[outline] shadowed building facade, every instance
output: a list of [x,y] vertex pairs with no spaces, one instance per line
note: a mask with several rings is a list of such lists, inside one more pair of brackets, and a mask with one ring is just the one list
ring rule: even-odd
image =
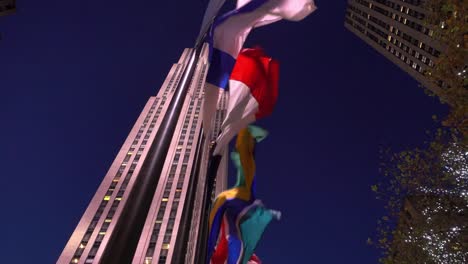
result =
[[[153,175],[158,181],[137,247],[129,253],[133,255],[133,263],[185,263],[185,258],[193,259],[198,233],[201,204],[205,179],[209,140],[203,138],[201,130],[202,117],[201,110],[203,99],[203,89],[208,66],[207,59],[207,48],[203,47],[194,74],[190,82],[189,91],[185,99],[160,175]],[[178,62],[173,65],[157,95],[149,99],[114,161],[64,249],[57,262],[61,264],[78,263],[100,263],[116,225],[121,219],[123,207],[126,205],[129,194],[135,188],[135,184],[156,134],[177,86],[187,65],[192,49],[185,49]],[[216,190],[218,192],[226,188],[227,163],[224,159],[219,169]],[[219,124],[225,114],[226,98],[221,96],[219,102],[215,129],[219,129]],[[173,254],[175,250],[184,254]]]
[[444,48],[436,41],[432,38],[434,31],[425,25],[424,20],[426,16],[426,12],[422,7],[422,0],[348,0],[348,7],[346,11],[345,23],[345,27],[403,70],[423,85],[429,88],[435,88],[433,83],[429,82],[424,74],[427,69],[434,66],[434,62],[440,55]]

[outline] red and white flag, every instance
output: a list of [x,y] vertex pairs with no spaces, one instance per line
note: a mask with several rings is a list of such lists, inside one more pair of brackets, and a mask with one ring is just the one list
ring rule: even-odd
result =
[[[251,31],[256,28],[270,24],[283,19],[291,21],[300,21],[316,10],[316,7],[313,0],[238,0],[236,8],[224,14],[218,14],[214,20],[206,40],[210,45],[210,64],[207,75],[205,88],[203,112],[203,126],[205,134],[211,141],[211,135],[213,120],[215,116],[219,95],[227,91],[228,80],[245,41]],[[203,32],[210,23],[208,22],[220,9],[225,1],[219,0],[211,0],[204,21]]]
[[261,118],[271,114],[276,103],[278,95],[279,69],[279,62],[267,56],[262,48],[253,48],[251,49],[243,49],[239,55],[230,77],[229,84],[229,100],[226,117],[221,127],[221,132],[216,141],[217,145],[214,151],[214,155],[220,154],[224,148],[235,135],[243,128]]

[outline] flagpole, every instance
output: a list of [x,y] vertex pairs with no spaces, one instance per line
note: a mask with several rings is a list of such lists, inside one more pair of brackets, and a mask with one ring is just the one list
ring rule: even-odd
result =
[[211,144],[209,151],[209,157],[206,175],[206,180],[204,188],[200,223],[200,227],[198,235],[197,245],[199,245],[197,253],[195,257],[195,264],[204,264],[208,263],[208,246],[209,224],[209,217],[212,200],[212,196],[214,187],[214,183],[216,178],[218,169],[222,156],[218,155],[213,156],[213,152],[217,144]]

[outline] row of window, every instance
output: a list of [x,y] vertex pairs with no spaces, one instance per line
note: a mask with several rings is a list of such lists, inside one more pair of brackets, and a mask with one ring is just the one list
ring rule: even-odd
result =
[[[394,48],[390,45],[388,45],[383,41],[368,31],[366,32],[363,28],[356,24],[352,20],[348,19],[345,22],[353,26],[379,45],[387,50],[404,61],[417,71],[422,74],[424,69],[418,64],[414,61],[409,59],[404,53],[400,52]],[[410,48],[406,45],[395,38],[391,36],[387,36],[389,41],[402,49],[418,59],[419,59],[430,66],[433,66],[433,62],[429,58]],[[373,27],[368,27],[369,29],[373,29]]]
[[177,169],[181,156],[183,143],[186,137],[191,117],[193,112],[195,113],[190,130],[187,145],[182,162],[181,168],[174,193],[174,198],[169,213],[169,217],[163,239],[163,245],[160,252],[158,263],[165,263],[170,245],[173,229],[183,187],[187,166],[189,161],[197,123],[201,105],[200,101],[194,111],[194,102],[193,98],[189,105],[188,111],[186,115],[178,142],[178,146],[174,155],[169,173],[164,188],[163,195],[161,200],[148,247],[145,256],[145,263],[149,264],[153,262],[153,257],[165,212],[167,207]]
[[415,10],[396,3],[392,1],[386,0],[376,0],[374,1],[389,7],[393,9],[402,12],[400,13],[405,13],[417,19],[421,20],[425,18],[425,14],[421,12],[419,12]]
[[412,60],[406,55],[405,54],[400,52],[394,48],[390,46],[388,46],[387,49],[388,51],[397,57],[410,66],[415,70],[421,74],[423,74],[424,73],[424,69],[416,62]]
[[178,69],[182,69],[182,65],[178,64],[177,67],[177,71],[174,73],[173,78],[175,78],[174,81],[175,79],[174,85],[171,86],[171,92],[174,92],[177,86],[177,85],[181,78],[181,76],[183,73],[183,71],[182,70],[178,71],[180,70]]
[[[401,37],[405,40],[410,43],[414,46],[436,57],[440,56],[440,51],[437,50],[405,33],[393,26],[390,26],[386,23],[377,18],[374,17],[353,7],[350,9],[362,15],[367,16],[368,19],[382,27],[390,30],[390,32],[396,35]],[[383,31],[379,30],[375,26],[369,27],[374,32],[383,37],[388,39],[388,40],[401,48],[409,53],[415,54],[417,53],[409,50],[411,50],[408,46],[401,42],[397,39],[395,37],[386,35]],[[416,58],[420,60],[429,65],[431,65],[432,61],[424,56],[422,55]],[[358,20],[359,24],[364,24],[362,20]],[[353,19],[357,15],[352,14]],[[374,41],[377,41],[371,37]]]
[[407,45],[403,43],[397,39],[389,35],[388,40],[396,46],[400,48],[408,54],[409,54],[425,64],[431,67],[434,65],[433,61],[429,58],[419,52],[414,49],[411,48]]
[[168,92],[172,89],[175,89],[172,87],[176,87],[175,80],[176,77],[179,73],[180,68],[181,70],[181,65],[179,64],[178,63],[175,69],[174,74],[172,75],[170,80],[164,91],[163,96],[167,96]]
[[[150,117],[153,113],[159,100],[158,97],[154,102],[145,118],[144,123],[140,128],[131,146],[112,181],[106,193],[87,230],[72,259],[71,263],[78,263],[79,260],[96,226],[116,187],[129,161],[135,150],[139,140],[143,134],[144,129]],[[132,162],[116,196],[114,201],[111,206],[92,247],[89,252],[88,256],[85,263],[92,263],[102,241],[110,224],[124,193],[144,149],[152,129],[148,129],[140,146]],[[162,102],[153,120],[154,123],[158,117],[163,104]]]
[[[367,1],[363,0],[356,0],[356,2],[381,14],[416,30],[417,31],[421,32],[426,35],[432,36],[433,31],[426,27],[422,26],[422,25],[399,14],[397,14],[379,6],[373,4]],[[390,5],[386,5],[394,9],[399,11],[404,14],[415,14],[415,16],[419,17],[424,14],[418,12],[403,6],[397,5],[390,1],[380,0],[381,1],[392,3]],[[395,7],[391,7],[392,5]]]

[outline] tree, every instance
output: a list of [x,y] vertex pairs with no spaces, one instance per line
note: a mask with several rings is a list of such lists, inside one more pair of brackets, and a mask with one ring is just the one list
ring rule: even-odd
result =
[[381,263],[391,264],[416,263],[468,263],[468,151],[465,145],[456,138],[452,137],[449,132],[440,129],[431,141],[423,148],[395,153],[388,151],[383,152],[384,160],[382,167],[383,181],[372,187],[378,198],[386,202],[387,215],[379,221],[378,231],[378,239],[375,245],[382,250]]

